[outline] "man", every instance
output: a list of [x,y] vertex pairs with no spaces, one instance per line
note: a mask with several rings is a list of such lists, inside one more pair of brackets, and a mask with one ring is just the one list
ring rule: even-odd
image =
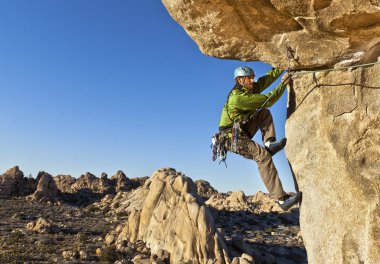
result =
[[[271,197],[276,200],[283,210],[287,210],[296,203],[299,197],[288,195],[283,189],[279,176],[272,159],[272,156],[285,147],[286,142],[285,138],[280,141],[276,141],[276,137],[274,125],[271,113],[267,108],[271,106],[281,97],[290,81],[287,74],[284,75],[281,84],[267,94],[260,93],[270,86],[283,72],[283,70],[273,68],[264,76],[258,78],[257,82],[254,82],[255,73],[251,68],[243,66],[236,68],[234,73],[235,85],[228,96],[227,101],[223,108],[219,125],[219,130],[228,134],[225,146],[227,150],[238,154],[248,159],[256,160],[260,175]],[[264,147],[251,140],[259,129],[261,130]]]

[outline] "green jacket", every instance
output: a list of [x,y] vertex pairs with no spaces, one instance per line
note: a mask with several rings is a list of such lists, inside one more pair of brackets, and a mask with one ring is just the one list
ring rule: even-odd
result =
[[[226,103],[223,108],[219,124],[219,128],[225,128],[232,127],[234,121],[242,121],[247,120],[252,113],[257,109],[270,107],[279,99],[285,90],[286,86],[281,83],[273,90],[266,94],[261,94],[261,92],[271,85],[284,71],[280,69],[272,68],[271,70],[257,80],[253,85],[253,89],[250,91],[238,84],[231,90]],[[269,96],[271,100],[268,100]]]

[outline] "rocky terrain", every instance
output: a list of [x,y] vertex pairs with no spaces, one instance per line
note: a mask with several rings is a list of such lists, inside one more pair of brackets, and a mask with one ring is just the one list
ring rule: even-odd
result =
[[1,202],[0,213],[0,263],[285,263],[307,263],[307,257],[299,227],[299,208],[295,207],[287,212],[283,212],[265,193],[259,193],[253,196],[246,196],[243,192],[219,193],[207,182],[201,180],[193,182],[190,178],[171,168],[157,170],[150,177],[129,179],[120,171],[104,185],[104,175],[100,178],[88,173],[77,179],[69,176],[52,176],[45,172],[40,172],[36,179],[26,178],[17,166],[0,175]]

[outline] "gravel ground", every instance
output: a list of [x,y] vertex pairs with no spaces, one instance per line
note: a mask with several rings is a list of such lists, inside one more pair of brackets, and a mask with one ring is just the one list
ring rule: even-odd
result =
[[283,264],[302,264],[307,263],[307,254],[300,235],[299,218],[299,208],[294,208],[290,212],[274,213],[263,213],[257,214],[250,212],[240,211],[236,212],[228,211],[223,211],[219,212],[216,222],[217,227],[221,229],[228,246],[230,257],[240,256],[243,250],[252,252],[252,254],[256,259],[261,258],[263,262],[273,262]]
[[[76,263],[74,262],[66,262],[63,256],[63,251],[69,251],[76,254],[82,251],[83,258],[79,263],[99,263],[100,259],[95,254],[96,248],[100,248],[104,245],[102,239],[107,232],[115,227],[111,220],[106,218],[99,212],[91,212],[85,209],[67,205],[48,205],[34,203],[30,203],[21,198],[19,199],[4,199],[0,200],[1,204],[0,211],[0,263]],[[32,221],[36,221],[40,217],[50,221],[59,227],[59,232],[55,233],[37,233],[26,228],[27,224]],[[84,257],[83,252],[88,256]]]
[[[84,207],[71,206],[67,204],[57,205],[51,205],[27,202],[24,198],[16,198],[12,199],[0,199],[0,263],[110,263],[115,263],[115,260],[124,260],[118,263],[152,263],[152,255],[140,240],[137,245],[130,244],[131,254],[127,257],[123,256],[114,249],[106,248],[104,239],[107,234],[126,221],[127,216],[106,215],[92,206]],[[307,263],[307,256],[300,233],[299,222],[299,209],[295,208],[285,213],[256,213],[245,211],[217,211],[216,225],[226,240],[230,258],[238,257],[247,252],[261,263],[300,264]],[[43,218],[51,222],[59,229],[55,232],[40,233],[27,229],[27,223],[34,222],[39,218]],[[102,249],[103,255],[96,254],[97,249]]]

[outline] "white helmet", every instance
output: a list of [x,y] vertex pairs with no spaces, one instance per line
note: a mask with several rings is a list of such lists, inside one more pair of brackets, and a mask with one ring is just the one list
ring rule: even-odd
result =
[[241,67],[236,68],[234,72],[234,79],[238,78],[236,77],[241,77],[250,76],[254,75],[254,70],[249,67],[245,66],[241,66]]

